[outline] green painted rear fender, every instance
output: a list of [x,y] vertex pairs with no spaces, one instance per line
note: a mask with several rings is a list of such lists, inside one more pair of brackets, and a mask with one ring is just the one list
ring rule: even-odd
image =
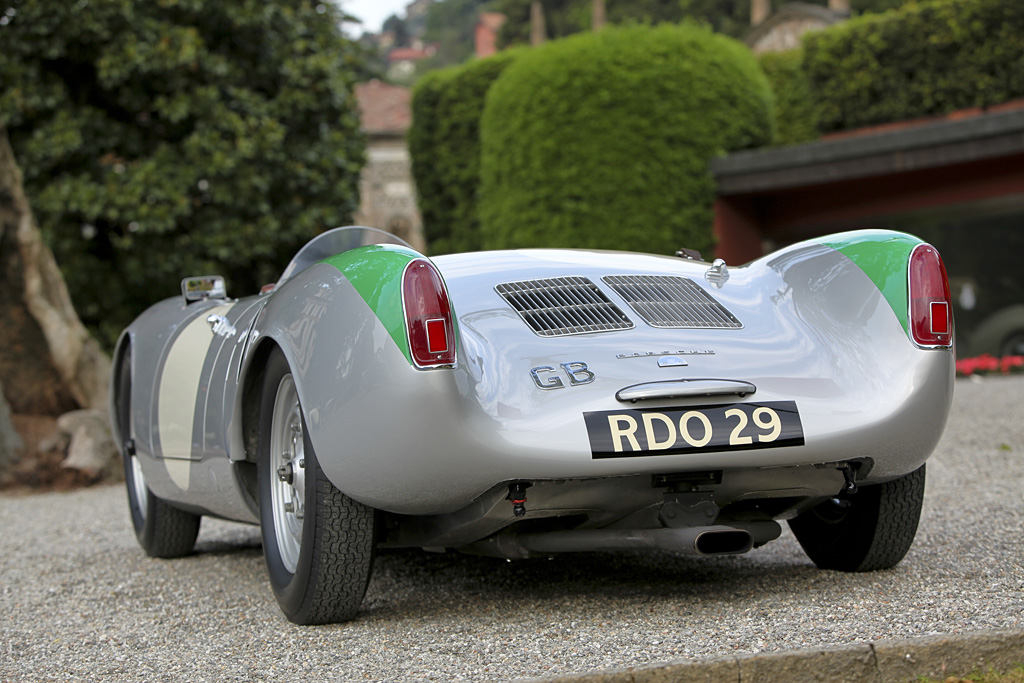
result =
[[387,330],[389,335],[407,360],[412,364],[403,310],[402,295],[402,276],[409,263],[418,258],[426,258],[414,250],[396,245],[372,245],[351,250],[326,259],[322,262],[338,270],[352,285]]
[[904,330],[909,334],[908,265],[911,252],[924,241],[909,234],[886,230],[860,230],[829,235],[812,241],[832,248],[844,254],[872,280],[889,304]]

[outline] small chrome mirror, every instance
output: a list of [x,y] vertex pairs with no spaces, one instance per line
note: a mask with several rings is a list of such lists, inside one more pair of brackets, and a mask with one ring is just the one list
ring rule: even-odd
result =
[[207,299],[226,299],[226,290],[224,278],[218,275],[185,278],[181,283],[182,294],[186,304]]

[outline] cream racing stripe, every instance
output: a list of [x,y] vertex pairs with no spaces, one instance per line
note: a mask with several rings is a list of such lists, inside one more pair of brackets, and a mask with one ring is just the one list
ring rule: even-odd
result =
[[161,449],[169,476],[180,489],[187,490],[189,486],[189,459],[192,455],[192,437],[195,425],[197,409],[196,405],[204,362],[214,333],[206,319],[212,315],[225,316],[234,305],[225,305],[206,310],[182,330],[168,353],[160,379],[158,399],[158,426]]
[[164,464],[171,479],[177,487],[183,490],[187,490],[189,486],[190,461],[177,459],[164,459]]

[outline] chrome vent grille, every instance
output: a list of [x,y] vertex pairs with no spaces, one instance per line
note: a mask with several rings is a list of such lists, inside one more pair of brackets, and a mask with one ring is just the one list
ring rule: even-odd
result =
[[547,337],[573,335],[631,328],[635,326],[624,313],[601,292],[593,282],[584,277],[571,276],[499,284],[495,289],[517,312],[536,334]]
[[742,323],[698,285],[688,278],[671,276],[628,275],[624,276],[609,276],[602,278],[643,320],[653,327],[667,328],[742,329]]

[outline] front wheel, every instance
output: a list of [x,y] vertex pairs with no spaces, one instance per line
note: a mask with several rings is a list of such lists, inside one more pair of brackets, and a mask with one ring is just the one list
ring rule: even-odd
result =
[[280,607],[290,620],[298,624],[320,624],[349,620],[355,616],[363,599],[372,568],[375,544],[375,514],[373,510],[345,496],[327,479],[320,466],[306,430],[295,382],[281,350],[275,350],[269,359],[261,392],[258,449],[258,467],[260,518],[265,559],[271,584]]
[[200,528],[201,516],[174,507],[155,495],[147,486],[139,458],[126,446],[124,456],[125,475],[130,513],[134,530],[139,544],[149,557],[174,558],[189,554],[193,549]]
[[909,550],[916,534],[922,508],[925,485],[925,465],[919,469],[895,480],[876,485],[864,486],[854,494],[828,500],[803,513],[789,522],[792,531],[809,557],[819,568],[853,572],[862,572],[891,568],[900,562]]
[[120,357],[116,379],[118,428],[123,440],[122,453],[130,516],[137,540],[148,556],[162,558],[173,558],[189,554],[193,548],[200,528],[201,516],[175,508],[157,496],[148,488],[139,457],[135,452],[134,443],[131,438],[131,405],[130,350],[126,350]]

